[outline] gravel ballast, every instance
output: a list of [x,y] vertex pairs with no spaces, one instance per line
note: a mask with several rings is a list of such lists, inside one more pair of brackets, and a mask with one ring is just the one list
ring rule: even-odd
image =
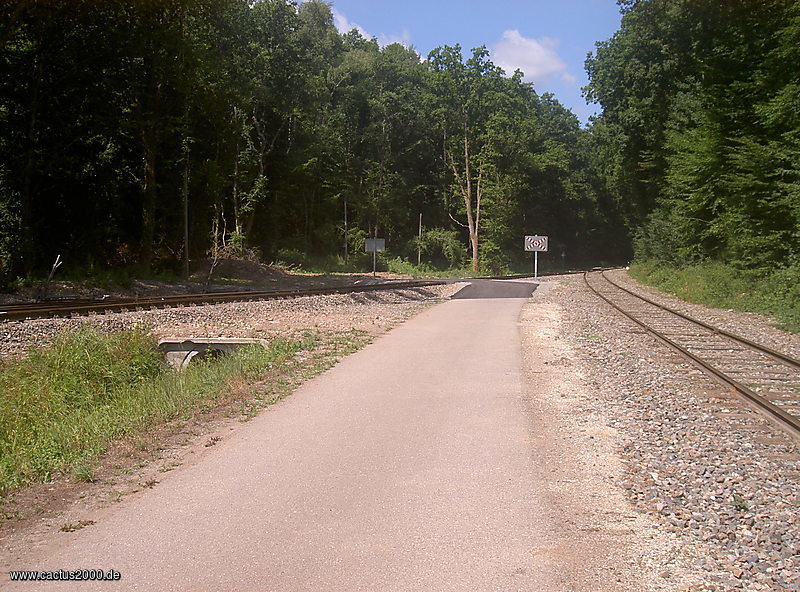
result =
[[[627,466],[620,485],[637,509],[657,519],[661,529],[701,552],[693,558],[693,573],[701,577],[702,583],[676,589],[718,591],[800,591],[800,452],[795,439],[738,401],[735,397],[591,294],[579,276],[549,280],[557,285],[549,294],[565,311],[562,335],[572,346],[579,370],[596,393],[596,421],[605,422],[620,434],[619,453]],[[689,314],[784,351],[798,351],[798,337],[775,330],[760,316],[707,309],[658,294],[655,298]],[[620,283],[635,284],[619,271],[612,276]]]
[[104,332],[127,330],[137,326],[152,330],[157,338],[178,337],[219,337],[268,339],[298,329],[339,330],[360,330],[374,336],[412,315],[420,306],[448,296],[461,288],[464,284],[449,284],[426,287],[358,293],[304,297],[281,300],[238,302],[201,306],[188,306],[51,319],[35,319],[24,321],[6,321],[0,324],[0,356],[21,356],[31,347],[39,347],[47,344],[59,333],[87,325]]

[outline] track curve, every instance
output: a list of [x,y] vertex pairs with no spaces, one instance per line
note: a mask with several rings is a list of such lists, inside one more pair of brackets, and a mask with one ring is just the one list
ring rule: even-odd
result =
[[611,280],[602,272],[584,272],[584,281],[591,290],[610,305],[651,334],[677,351],[704,371],[732,388],[751,404],[756,406],[775,420],[796,437],[800,437],[800,360],[716,327],[664,306],[633,292]]

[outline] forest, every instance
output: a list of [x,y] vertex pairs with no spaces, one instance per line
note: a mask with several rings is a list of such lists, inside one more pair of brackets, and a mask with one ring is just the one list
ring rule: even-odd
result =
[[593,138],[602,155],[601,176],[632,227],[638,256],[681,264],[687,261],[718,260],[747,269],[797,263],[800,252],[800,3],[794,1],[622,0],[620,4],[624,13],[622,27],[612,39],[598,44],[596,53],[586,61],[591,81],[586,96],[601,103],[604,111],[592,127]]
[[678,266],[713,261],[746,270],[783,270],[800,278],[800,3],[786,0],[618,0],[623,17],[619,31],[588,56],[586,97],[603,109],[586,127],[553,97],[494,65],[485,46],[468,50],[444,44],[425,57],[398,43],[383,47],[355,31],[339,34],[328,2],[277,0],[20,0],[0,4],[0,284],[46,272],[58,254],[74,270],[132,267],[144,273],[165,270],[180,273],[189,262],[217,255],[289,262],[321,257],[345,268],[362,262],[365,237],[385,237],[388,257],[495,274],[527,265],[521,239],[527,234],[550,235],[552,264],[564,255],[568,266],[648,261]]
[[795,0],[619,0],[623,25],[611,39],[599,43],[586,62],[590,82],[585,92],[588,99],[600,102],[603,112],[591,125],[591,137],[598,163],[596,173],[624,219],[638,265],[636,276],[687,297],[717,306],[746,309],[775,315],[784,326],[800,332],[800,3]]
[[554,246],[574,261],[602,252],[612,258],[626,251],[625,241],[608,242],[616,205],[600,189],[593,171],[590,133],[552,95],[540,94],[518,74],[508,77],[490,61],[487,50],[442,46],[424,58],[400,44],[380,46],[354,31],[339,35],[327,3],[278,0],[157,0],[139,1],[51,0],[3,4],[0,155],[0,266],[6,279],[47,269],[58,253],[70,264],[88,269],[135,265],[144,270],[181,267],[184,258],[204,258],[215,248],[231,256],[256,256],[266,261],[312,256],[333,257],[345,264],[362,253],[365,237],[384,236],[390,255],[415,260],[418,256],[444,267],[471,263],[474,269],[499,272],[523,257],[524,234],[552,234]]

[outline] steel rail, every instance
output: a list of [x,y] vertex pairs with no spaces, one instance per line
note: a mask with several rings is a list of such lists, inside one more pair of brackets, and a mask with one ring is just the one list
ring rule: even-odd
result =
[[721,335],[725,336],[751,348],[757,349],[793,366],[800,368],[800,360],[755,342],[743,337],[706,323],[666,306],[656,302],[629,289],[619,284],[607,276],[605,270],[600,273],[604,279],[621,290],[652,305],[656,306],[664,310]]
[[[162,308],[181,305],[214,304],[214,303],[292,298],[315,295],[327,295],[422,287],[447,283],[442,279],[428,279],[424,280],[394,281],[354,286],[348,286],[286,290],[224,292],[214,292],[202,294],[188,294],[158,297],[126,298],[110,298],[99,300],[76,299],[72,300],[57,300],[33,303],[19,303],[0,305],[0,321],[85,315],[94,312],[100,313],[149,308]],[[526,278],[532,278],[533,274],[518,274],[520,275],[490,276],[471,278],[450,278],[449,281],[484,279],[508,280]],[[542,273],[540,277],[553,275],[574,274],[583,272],[571,270],[567,271]]]
[[94,312],[100,313],[153,308],[164,308],[181,305],[203,305],[230,302],[283,299],[307,296],[371,292],[385,290],[417,288],[444,284],[439,280],[416,280],[414,281],[390,282],[364,285],[285,290],[226,292],[112,300],[94,301],[81,301],[77,303],[66,304],[62,301],[58,303],[42,303],[29,305],[21,304],[0,307],[0,320],[27,319],[84,315]]
[[[751,389],[726,374],[720,370],[637,318],[612,301],[593,286],[588,279],[588,272],[584,272],[583,277],[588,288],[608,304],[641,327],[646,331],[675,350],[705,371],[731,387],[748,401],[754,404],[787,427],[797,436],[800,432],[800,418],[789,413],[772,403]],[[772,350],[745,340],[742,343],[758,351],[772,355]],[[634,296],[670,313],[675,313],[675,311],[642,297],[637,294],[624,290]],[[682,318],[705,328],[709,328],[705,324],[683,314],[677,314]],[[612,282],[601,272],[601,277],[617,288],[617,283]]]
[[[449,281],[467,281],[481,279],[511,280],[525,278],[533,278],[533,274],[518,274],[520,275],[488,276],[473,278],[460,278],[393,281],[353,286],[260,291],[216,292],[201,294],[190,294],[133,298],[110,298],[99,300],[76,299],[72,300],[57,300],[33,303],[19,303],[0,305],[0,321],[59,317],[151,308],[163,308],[182,305],[199,305],[229,302],[279,299],[318,295],[327,295],[422,287],[445,284]],[[541,273],[539,277],[583,273],[576,270]]]

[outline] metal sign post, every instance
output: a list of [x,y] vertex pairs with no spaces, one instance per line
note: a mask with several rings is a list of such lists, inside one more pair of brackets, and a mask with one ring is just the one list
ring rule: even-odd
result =
[[373,239],[366,239],[365,244],[365,252],[370,253],[368,252],[373,252],[373,277],[377,276],[376,275],[376,258],[377,252],[385,252],[385,239],[381,238],[375,238]]
[[538,252],[548,252],[548,237],[546,236],[532,235],[534,236],[525,236],[524,247],[525,251],[533,251],[535,256],[534,259],[534,277],[538,278]]

